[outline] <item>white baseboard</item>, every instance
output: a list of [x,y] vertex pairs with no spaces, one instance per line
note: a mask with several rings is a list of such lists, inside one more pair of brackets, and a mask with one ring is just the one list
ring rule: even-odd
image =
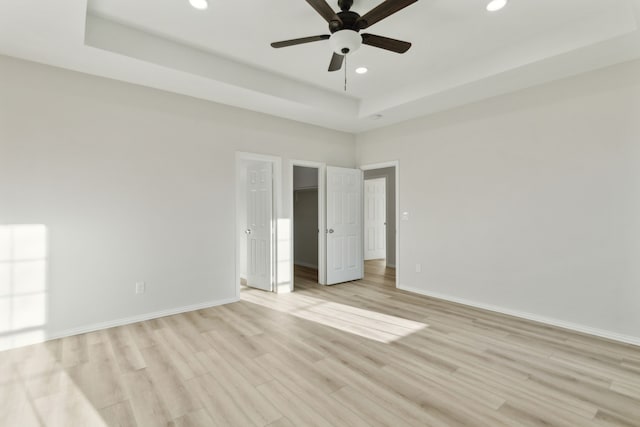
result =
[[442,300],[448,301],[481,309],[537,322],[570,330],[582,333],[596,336],[632,345],[640,346],[640,337],[636,337],[617,333],[569,322],[529,313],[477,302],[465,299],[402,285],[398,285],[398,289]]
[[309,268],[314,269],[318,269],[318,265],[313,263],[309,263],[302,261],[295,261],[294,264],[300,266]]
[[65,330],[50,334],[46,338],[47,341],[96,331],[139,322],[177,314],[198,310],[231,303],[239,301],[239,298],[235,297],[228,299],[213,301],[163,310],[125,318],[104,322],[92,324],[76,328]]

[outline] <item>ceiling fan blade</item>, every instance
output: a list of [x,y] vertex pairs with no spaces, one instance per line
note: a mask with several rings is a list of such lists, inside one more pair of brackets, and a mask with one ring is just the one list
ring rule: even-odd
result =
[[334,52],[328,69],[329,72],[337,71],[341,69],[345,57]]
[[418,1],[419,0],[386,0],[376,7],[358,19],[357,24],[359,29],[364,29],[395,13],[404,8]]
[[319,35],[317,36],[313,36],[283,41],[271,43],[271,46],[275,48],[279,48],[318,41],[330,39],[330,35]]
[[331,7],[325,0],[306,0],[308,4],[312,6],[328,23],[337,22],[342,27],[342,20],[338,17],[336,13]]
[[398,53],[405,53],[411,47],[411,43],[394,39],[376,35],[364,33],[362,36],[363,44],[364,44],[391,51]]

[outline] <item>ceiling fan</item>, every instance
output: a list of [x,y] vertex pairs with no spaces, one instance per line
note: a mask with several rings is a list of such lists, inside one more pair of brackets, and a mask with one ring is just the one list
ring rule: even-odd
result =
[[342,11],[336,13],[325,0],[305,0],[328,22],[331,35],[319,35],[271,43],[272,47],[279,48],[329,39],[334,52],[329,65],[328,72],[337,71],[341,69],[346,55],[355,51],[363,44],[403,54],[411,47],[411,43],[367,33],[359,34],[360,30],[365,29],[419,0],[386,0],[362,16],[350,10],[353,4],[353,0],[338,0],[338,5]]

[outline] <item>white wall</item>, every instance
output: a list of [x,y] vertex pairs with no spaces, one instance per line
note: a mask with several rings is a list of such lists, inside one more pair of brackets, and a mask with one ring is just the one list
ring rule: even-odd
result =
[[[43,224],[48,228],[47,335],[54,335],[87,326],[185,306],[229,300],[235,297],[235,199],[234,172],[235,150],[276,155],[288,159],[307,159],[350,168],[355,165],[353,136],[198,100],[0,56],[0,225]],[[358,136],[358,165],[400,159],[401,211],[409,211],[409,222],[401,221],[402,286],[640,338],[640,76],[640,62],[633,62]],[[140,297],[133,294],[135,281],[147,281],[147,292]],[[282,191],[291,188],[284,173]],[[415,263],[422,263],[422,273],[414,273]]]
[[[577,326],[586,330],[623,335],[640,343],[640,62],[633,62],[501,97],[357,136],[357,160],[360,165],[400,159],[400,209],[409,213],[409,221],[400,221],[401,286],[422,292],[440,295]],[[422,264],[422,273],[414,272],[417,263]]]
[[[346,167],[355,166],[354,136],[347,134],[158,91],[0,56],[0,224],[46,224],[49,242],[48,315],[46,329],[49,336],[99,323],[197,304],[224,301],[235,297],[235,150],[268,154],[289,158],[315,160]],[[134,282],[147,282],[147,293],[135,297]],[[283,175],[283,190],[288,187],[288,176]]]

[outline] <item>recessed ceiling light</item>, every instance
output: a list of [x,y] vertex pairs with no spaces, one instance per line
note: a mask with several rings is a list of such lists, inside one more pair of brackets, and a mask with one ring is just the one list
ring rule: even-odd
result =
[[364,74],[368,72],[368,69],[365,67],[359,67],[355,69],[355,72],[358,74]]
[[208,1],[206,0],[189,0],[190,3],[193,8],[200,10],[206,10],[208,7]]
[[507,0],[493,0],[488,3],[488,4],[486,8],[488,11],[493,12],[500,10],[506,6],[507,2]]

